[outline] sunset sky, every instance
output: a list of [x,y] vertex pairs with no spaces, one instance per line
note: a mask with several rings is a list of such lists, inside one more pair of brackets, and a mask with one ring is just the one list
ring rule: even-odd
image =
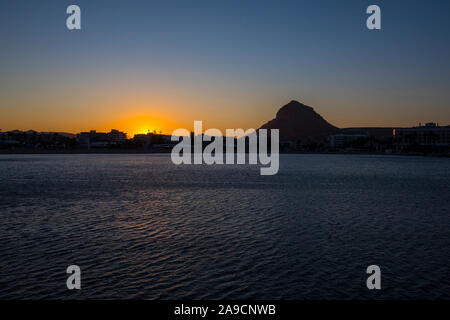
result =
[[[445,125],[450,124],[450,0],[421,1],[393,0],[388,1],[336,0],[295,1],[265,0],[231,0],[137,1],[63,0],[45,1],[1,0],[0,5],[0,127],[2,131],[17,129],[25,130],[78,132],[93,129],[104,131],[113,128],[125,131],[130,135],[156,129],[170,134],[176,128],[192,128],[194,120],[203,120],[205,128],[256,128],[274,117],[278,108],[294,99],[311,106],[327,120],[338,127],[361,126],[410,126],[430,121]],[[82,13],[82,31],[69,31],[66,27],[66,7],[71,4],[80,5]],[[377,3],[382,9],[382,31],[371,31],[366,28],[366,7]]]

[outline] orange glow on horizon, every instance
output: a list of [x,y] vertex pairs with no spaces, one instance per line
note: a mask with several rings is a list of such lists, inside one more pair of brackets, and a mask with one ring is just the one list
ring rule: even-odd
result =
[[172,122],[165,119],[152,116],[144,115],[140,115],[113,122],[109,126],[116,129],[127,133],[128,138],[133,138],[137,134],[145,134],[155,132],[165,134],[171,134],[176,126]]

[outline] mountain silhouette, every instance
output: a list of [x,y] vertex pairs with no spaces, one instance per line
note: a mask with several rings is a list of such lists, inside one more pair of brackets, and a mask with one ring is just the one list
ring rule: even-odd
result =
[[280,129],[280,139],[296,141],[301,140],[313,140],[326,138],[329,135],[340,131],[338,128],[330,124],[311,107],[305,105],[297,101],[293,100],[284,106],[280,108],[276,115],[276,118],[261,126],[260,129]]

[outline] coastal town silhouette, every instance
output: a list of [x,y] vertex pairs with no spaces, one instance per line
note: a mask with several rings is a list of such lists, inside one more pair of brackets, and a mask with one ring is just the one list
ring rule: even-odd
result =
[[[279,129],[281,137],[280,144],[281,152],[288,153],[314,152],[325,153],[345,152],[351,153],[422,154],[444,156],[450,155],[450,125],[440,126],[435,123],[428,123],[410,127],[373,127],[337,128],[329,123],[312,108],[294,100],[279,109],[274,119],[261,126],[259,129]],[[136,134],[132,137],[128,137],[127,133],[113,129],[109,132],[98,132],[94,130],[75,134],[60,132],[37,132],[33,130],[24,131],[16,130],[4,132],[0,132],[0,152],[7,153],[38,152],[169,152],[175,144],[171,139],[171,135],[155,131]]]

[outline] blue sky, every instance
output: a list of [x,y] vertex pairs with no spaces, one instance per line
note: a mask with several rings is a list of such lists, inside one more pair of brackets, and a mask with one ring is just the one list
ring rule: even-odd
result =
[[[106,129],[114,125],[130,132],[133,121],[149,122],[148,126],[166,130],[186,126],[194,120],[205,120],[211,128],[257,127],[273,117],[279,107],[293,99],[309,104],[333,124],[341,127],[356,126],[406,126],[428,121],[450,124],[450,1],[427,1],[392,0],[388,1],[335,0],[301,1],[244,0],[152,1],[61,1],[1,1],[0,5],[0,128],[75,131],[92,128]],[[66,9],[69,4],[78,4],[82,12],[82,31],[70,31],[65,27]],[[382,11],[382,31],[370,31],[365,26],[367,5],[378,4]]]

